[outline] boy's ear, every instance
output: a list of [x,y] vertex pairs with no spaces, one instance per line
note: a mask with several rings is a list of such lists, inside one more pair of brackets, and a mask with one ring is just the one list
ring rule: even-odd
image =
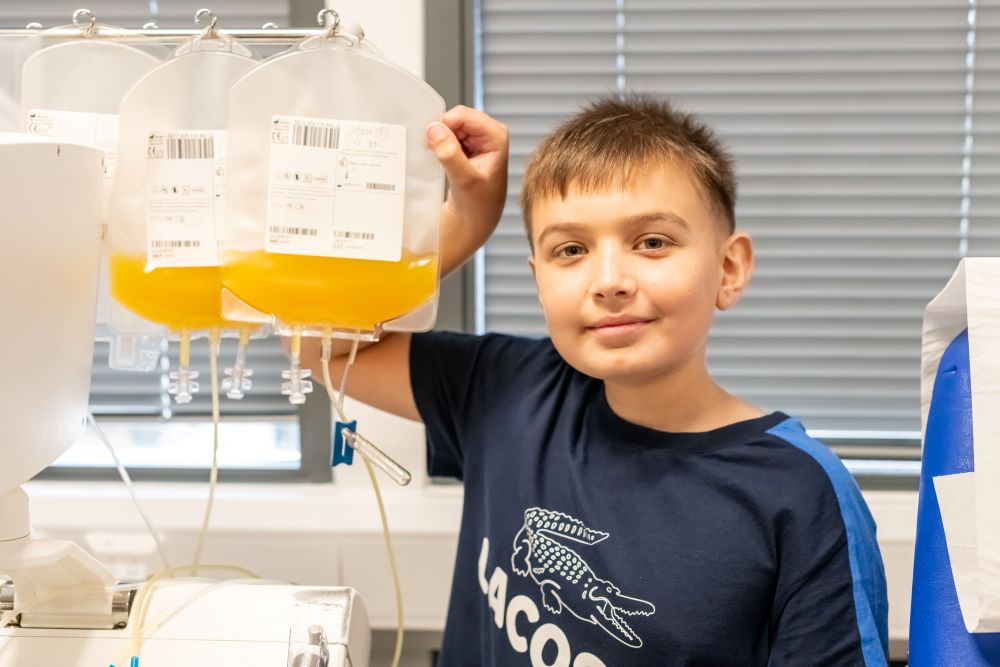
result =
[[721,281],[716,298],[716,307],[720,310],[726,310],[736,304],[740,299],[750,280],[754,266],[752,242],[748,234],[741,232],[736,232],[725,241],[722,247]]

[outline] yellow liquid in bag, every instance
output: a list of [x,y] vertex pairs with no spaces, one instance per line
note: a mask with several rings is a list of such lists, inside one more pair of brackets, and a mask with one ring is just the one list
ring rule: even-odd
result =
[[251,307],[274,316],[286,326],[325,326],[341,329],[375,330],[376,326],[408,313],[430,300],[436,292],[438,267],[436,254],[417,255],[404,249],[401,260],[394,262],[270,253],[262,250],[245,253],[233,251],[225,252],[221,284]]
[[237,326],[235,322],[226,321],[221,314],[221,288],[219,279],[220,267],[164,267],[146,271],[145,266],[146,256],[113,255],[110,259],[110,290],[113,297],[132,312],[150,321],[164,325],[175,331]]

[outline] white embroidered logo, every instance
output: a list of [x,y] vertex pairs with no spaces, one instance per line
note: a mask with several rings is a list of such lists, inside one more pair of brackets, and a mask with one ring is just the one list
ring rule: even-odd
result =
[[582,521],[564,513],[540,508],[528,508],[524,514],[524,523],[514,539],[514,552],[510,562],[515,573],[523,577],[530,577],[540,588],[544,607],[554,614],[560,614],[564,608],[581,620],[594,624],[625,645],[635,648],[642,647],[643,641],[621,616],[649,616],[655,613],[655,606],[647,601],[623,595],[615,584],[597,576],[583,558],[564,543],[571,542],[591,546],[608,538],[610,534],[589,528]]

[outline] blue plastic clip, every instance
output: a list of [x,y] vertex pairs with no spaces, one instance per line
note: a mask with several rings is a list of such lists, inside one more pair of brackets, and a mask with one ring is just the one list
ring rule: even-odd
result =
[[338,421],[335,423],[333,444],[332,449],[332,467],[341,464],[352,465],[354,456],[354,449],[346,442],[342,432],[345,428],[356,433],[357,419],[346,424]]
[[139,667],[139,657],[137,656],[132,656],[130,662],[130,667]]

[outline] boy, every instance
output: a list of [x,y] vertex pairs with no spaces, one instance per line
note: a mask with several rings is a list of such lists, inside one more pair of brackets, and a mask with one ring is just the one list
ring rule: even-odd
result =
[[[783,413],[767,414],[724,391],[706,372],[705,346],[713,313],[737,303],[754,267],[750,238],[734,229],[735,184],[731,160],[707,128],[652,97],[601,99],[566,122],[540,144],[524,175],[522,203],[533,271],[550,336],[544,340],[442,333],[391,336],[359,353],[348,388],[361,401],[426,424],[430,473],[464,480],[464,510],[441,666],[517,665],[574,667],[680,665],[886,665],[887,607],[884,576],[872,519],[858,489],[840,461]],[[499,219],[506,188],[507,135],[504,127],[485,115],[460,106],[428,130],[428,141],[447,171],[451,188],[444,215],[443,270],[456,268],[487,239]],[[335,378],[344,365],[340,357],[330,363]]]

